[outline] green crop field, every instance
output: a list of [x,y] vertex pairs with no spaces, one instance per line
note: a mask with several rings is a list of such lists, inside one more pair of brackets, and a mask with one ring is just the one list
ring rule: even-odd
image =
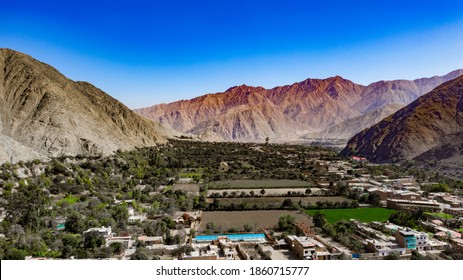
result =
[[306,210],[306,213],[312,216],[317,212],[323,213],[329,223],[335,223],[342,220],[347,220],[354,219],[358,220],[362,222],[368,222],[379,221],[383,222],[389,219],[390,215],[397,211],[389,209],[381,208],[355,208],[353,209],[333,209],[311,210]]

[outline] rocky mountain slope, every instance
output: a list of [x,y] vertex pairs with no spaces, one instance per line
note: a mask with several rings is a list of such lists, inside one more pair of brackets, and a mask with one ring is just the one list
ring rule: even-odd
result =
[[164,140],[171,132],[157,123],[148,120],[136,114],[125,106],[102,91],[88,83],[71,81],[64,76],[55,69],[24,54],[7,49],[0,49],[0,144],[0,162],[13,159],[15,161],[43,156],[75,155],[77,154],[90,155],[108,154],[118,149],[131,149],[138,146],[154,145],[159,142]]
[[405,106],[401,104],[389,104],[370,111],[362,115],[349,119],[337,124],[331,125],[321,131],[319,131],[306,135],[307,138],[333,139],[349,139],[364,129],[364,128],[369,127],[377,123],[386,117],[394,113]]
[[443,84],[370,128],[362,131],[351,139],[341,154],[346,155],[357,154],[375,162],[395,162],[406,159],[416,159],[420,160],[435,159],[463,164],[463,75]]
[[205,136],[218,140],[259,141],[269,137],[273,139],[317,138],[347,139],[363,129],[375,124],[380,120],[442,83],[463,74],[463,70],[458,70],[441,77],[437,76],[410,81],[405,80],[383,81],[366,86],[357,84],[338,76],[326,79],[310,79],[290,85],[266,89],[262,87],[238,86],[221,93],[209,94],[189,100],[184,100],[167,104],[162,104],[136,110],[140,114],[148,118],[162,123],[176,130],[195,134],[201,137]]

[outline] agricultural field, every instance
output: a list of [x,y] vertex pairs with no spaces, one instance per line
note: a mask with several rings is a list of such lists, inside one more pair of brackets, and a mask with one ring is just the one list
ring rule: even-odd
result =
[[212,182],[207,186],[211,190],[239,189],[270,189],[293,188],[310,188],[315,186],[309,182],[298,180],[293,180],[283,179],[279,180],[267,179],[262,180],[228,180],[216,181]]
[[[251,188],[249,189],[227,189],[219,190],[215,189],[211,190],[208,190],[207,195],[209,197],[214,197],[214,195],[223,196],[224,191],[228,195],[234,192],[239,194],[244,191],[246,195],[254,196],[250,194],[252,193],[257,196],[284,196],[288,194],[288,192],[294,193],[300,193],[301,195],[305,195],[307,188],[263,188],[265,192],[262,194],[260,189]],[[319,188],[310,188],[310,194],[315,195],[321,192]]]
[[312,221],[310,217],[301,212],[296,210],[292,211],[286,210],[264,210],[262,211],[225,211],[203,212],[201,221],[200,228],[204,230],[207,224],[211,222],[215,225],[217,230],[224,232],[231,228],[241,229],[247,224],[253,227],[253,232],[263,227],[272,227],[276,225],[280,216],[288,214],[292,215],[298,222],[302,222],[308,225],[312,225]]
[[[260,207],[264,207],[268,205],[281,205],[286,199],[290,199],[297,204],[300,200],[304,204],[309,204],[307,203],[315,204],[319,201],[341,202],[346,201],[350,202],[350,199],[338,196],[314,196],[312,197],[252,197],[246,198],[248,197],[238,198],[218,198],[219,203],[223,205],[229,205],[233,203],[235,204],[246,203],[249,205],[253,205],[255,204]],[[214,199],[208,197],[208,203],[212,203]]]
[[316,212],[320,212],[325,215],[326,218],[329,223],[335,223],[342,220],[347,220],[354,219],[358,220],[362,222],[368,222],[379,221],[383,222],[387,221],[392,214],[397,211],[389,209],[383,208],[355,208],[353,209],[333,209],[311,210],[306,210],[305,212],[310,215],[313,216]]
[[198,194],[199,192],[200,187],[199,184],[174,184],[171,189],[174,191],[178,190],[190,193],[193,193]]

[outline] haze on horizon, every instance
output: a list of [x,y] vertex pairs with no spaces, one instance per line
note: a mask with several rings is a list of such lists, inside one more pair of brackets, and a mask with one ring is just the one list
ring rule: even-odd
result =
[[51,65],[72,79],[88,81],[132,108],[146,107],[159,103],[191,98],[207,93],[223,91],[232,86],[244,84],[269,88],[280,85],[289,84],[309,78],[324,78],[337,75],[365,85],[378,80],[411,79],[445,74],[463,66],[463,2],[458,0],[428,1],[392,1],[377,3],[357,1],[280,1],[182,1],[133,1],[129,4],[110,1],[80,1],[76,4],[47,0],[41,1],[11,1],[2,4],[0,11],[0,46],[23,52]]

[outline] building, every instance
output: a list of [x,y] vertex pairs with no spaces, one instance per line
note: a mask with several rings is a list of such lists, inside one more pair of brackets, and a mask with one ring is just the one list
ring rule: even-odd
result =
[[217,252],[213,251],[207,251],[205,252],[201,251],[193,251],[189,253],[191,254],[182,254],[181,260],[218,260],[218,256]]
[[463,252],[463,239],[457,238],[449,240],[451,245],[452,245],[452,248],[458,251]]
[[123,245],[125,249],[129,249],[132,248],[134,241],[132,240],[132,236],[112,236],[107,238],[106,239],[106,247],[108,247],[113,243],[120,243]]
[[296,223],[298,222],[294,223],[295,229],[296,227],[296,232],[299,234],[307,236],[312,237],[316,234],[315,233],[312,228],[304,223]]
[[102,235],[102,236],[106,238],[112,236],[112,231],[110,226],[108,227],[103,227],[103,226],[99,228],[91,228],[86,231],[82,232],[85,234],[91,232],[96,232]]
[[377,256],[382,257],[387,256],[390,254],[395,253],[399,253],[397,254],[402,255],[406,254],[406,249],[402,247],[400,247],[395,243],[394,242],[382,241],[374,239],[372,240],[368,239],[366,240],[367,244],[367,247],[370,252],[374,252]]
[[399,190],[397,191],[395,191],[394,194],[395,198],[402,200],[419,201],[421,200],[421,195],[420,195],[417,193],[409,191]]
[[414,233],[409,230],[397,230],[396,233],[396,240],[399,245],[400,246],[404,248],[412,250],[412,249],[416,249],[416,238],[414,234]]
[[145,220],[147,218],[145,214],[137,214],[133,208],[132,207],[128,207],[128,215],[129,213],[128,222],[130,223],[141,222]]
[[387,207],[392,209],[401,210],[415,210],[420,209],[424,211],[433,212],[439,212],[441,211],[440,204],[434,201],[423,201],[415,200],[417,201],[412,200],[396,199],[387,199]]
[[426,251],[442,251],[448,249],[449,246],[448,243],[441,241],[440,241],[436,239],[429,239],[427,243]]
[[393,191],[388,189],[382,188],[372,188],[368,190],[368,192],[377,194],[381,201],[385,201],[389,198],[392,198],[394,195]]
[[163,237],[161,236],[139,236],[138,239],[138,241],[143,242],[147,245],[162,244],[163,242]]
[[449,214],[455,216],[463,217],[463,208],[444,208],[443,212],[447,214]]
[[330,254],[327,248],[322,243],[318,241],[313,238],[304,236],[305,237],[299,237],[292,235],[286,237],[286,241],[290,247],[300,259],[311,260],[326,260],[330,259]]
[[407,228],[403,229],[398,229],[395,234],[396,240],[399,246],[409,250],[417,249],[418,250],[426,250],[427,246],[428,238],[428,234]]

